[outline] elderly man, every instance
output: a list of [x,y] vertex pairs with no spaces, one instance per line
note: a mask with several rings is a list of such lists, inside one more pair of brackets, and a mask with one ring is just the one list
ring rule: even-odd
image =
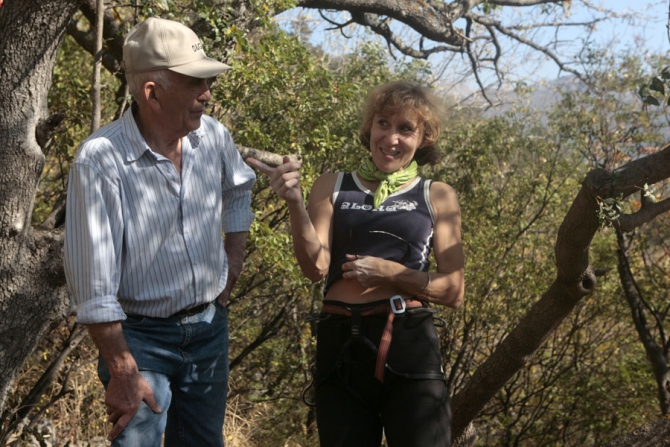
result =
[[228,376],[228,329],[226,303],[243,266],[247,231],[254,217],[250,209],[250,191],[255,180],[255,173],[243,162],[226,127],[204,113],[211,96],[207,81],[230,67],[206,56],[199,39],[188,27],[173,21],[151,18],[133,27],[126,39],[123,53],[126,77],[135,102],[122,118],[93,133],[80,147],[70,172],[67,209],[65,265],[69,289],[77,310],[77,321],[86,325],[100,353],[98,374],[106,389],[106,409],[113,426],[109,436],[115,446],[159,447],[163,437],[166,446],[223,446],[222,429],[225,411]]

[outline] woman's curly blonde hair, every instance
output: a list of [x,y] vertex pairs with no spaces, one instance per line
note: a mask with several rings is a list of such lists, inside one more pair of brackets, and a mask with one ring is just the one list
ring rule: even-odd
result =
[[369,94],[364,103],[362,111],[362,122],[359,132],[359,141],[369,150],[372,123],[375,114],[382,114],[389,116],[399,113],[414,113],[418,118],[418,123],[423,133],[423,139],[419,148],[416,152],[414,158],[419,165],[434,164],[438,161],[438,152],[435,146],[440,136],[444,112],[442,104],[432,91],[425,87],[415,83],[402,81],[395,81],[374,88]]

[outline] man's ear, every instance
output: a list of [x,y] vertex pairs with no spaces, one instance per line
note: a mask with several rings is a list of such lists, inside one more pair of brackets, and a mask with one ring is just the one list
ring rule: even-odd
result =
[[158,87],[156,83],[152,81],[148,81],[144,83],[142,92],[145,100],[148,105],[153,108],[160,108],[159,97],[160,93]]

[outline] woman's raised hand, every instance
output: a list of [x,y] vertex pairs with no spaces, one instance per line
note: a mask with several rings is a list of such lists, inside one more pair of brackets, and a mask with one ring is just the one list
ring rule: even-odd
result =
[[301,162],[291,161],[288,157],[284,157],[283,164],[274,168],[252,157],[246,159],[247,163],[269,177],[271,187],[279,197],[288,202],[299,202],[303,200],[300,184],[300,174],[298,171],[301,166]]

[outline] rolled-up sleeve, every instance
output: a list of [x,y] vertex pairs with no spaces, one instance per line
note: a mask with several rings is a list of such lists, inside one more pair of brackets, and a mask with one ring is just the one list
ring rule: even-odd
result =
[[247,232],[255,217],[251,209],[251,191],[256,179],[255,173],[243,160],[229,132],[224,127],[223,134],[223,142],[221,155],[223,168],[221,185],[223,205],[222,212],[222,224],[224,233],[239,232]]
[[94,167],[87,164],[75,163],[71,168],[68,186],[64,254],[64,264],[69,292],[77,313],[77,322],[85,324],[124,320],[125,316],[117,299],[120,277],[121,244],[123,231],[123,223],[120,194],[117,188]]

